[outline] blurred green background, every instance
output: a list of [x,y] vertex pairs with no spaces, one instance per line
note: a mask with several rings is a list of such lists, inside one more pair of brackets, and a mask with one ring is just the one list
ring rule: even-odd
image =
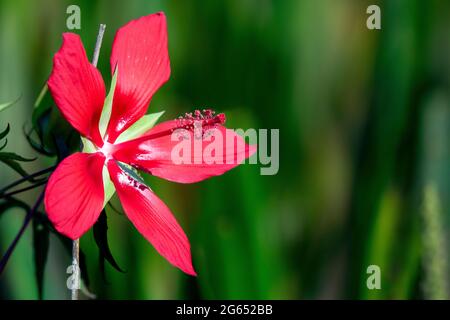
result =
[[[229,128],[280,128],[280,171],[274,176],[261,176],[259,164],[241,166],[223,176],[192,185],[182,185],[147,177],[149,184],[174,212],[190,239],[198,278],[188,277],[165,261],[133,227],[126,217],[108,209],[110,247],[118,263],[126,272],[121,274],[106,264],[106,282],[99,271],[98,251],[91,230],[80,241],[87,258],[91,292],[104,299],[250,298],[255,299],[373,299],[448,298],[450,198],[450,0],[436,0],[333,0],[121,1],[62,1],[0,0],[0,103],[23,97],[15,106],[0,114],[0,130],[10,123],[12,127],[7,150],[35,157],[22,132],[23,123],[30,123],[33,103],[50,72],[52,57],[61,44],[61,33],[66,32],[67,6],[77,4],[81,9],[81,35],[89,57],[92,53],[99,24],[104,22],[107,27],[98,65],[109,88],[109,56],[115,31],[130,20],[161,10],[167,14],[172,75],[170,80],[154,97],[148,112],[166,111],[163,120],[171,119],[188,111],[207,106],[226,113]],[[36,299],[38,295],[34,274],[31,227],[21,240],[0,279],[0,299]],[[56,238],[52,236],[44,281],[44,299],[68,299],[66,268],[72,261]],[[12,210],[0,215],[0,254],[4,253],[19,229],[23,219],[23,212]],[[381,6],[382,30],[368,30],[366,9],[371,3]],[[378,265],[381,271],[381,290],[369,290],[366,285],[368,265]],[[8,168],[0,164],[0,188],[19,177]],[[53,161],[43,158],[27,166],[30,172],[46,167]],[[22,198],[32,203],[38,195],[37,191],[23,194]]]

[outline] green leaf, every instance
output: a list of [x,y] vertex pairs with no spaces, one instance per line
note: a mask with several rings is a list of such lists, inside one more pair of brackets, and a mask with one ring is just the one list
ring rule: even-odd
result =
[[35,109],[39,107],[44,99],[44,98],[48,91],[48,86],[46,83],[41,90],[35,102],[33,107],[35,108]]
[[[106,166],[103,166],[102,174],[103,178],[104,194],[104,202],[103,207],[107,204],[115,192],[115,188],[110,178],[109,173]],[[82,152],[87,153],[93,153],[97,152],[97,150],[94,144],[89,140],[85,138],[81,137],[81,138],[83,145]]]
[[119,266],[115,260],[113,256],[109,247],[107,235],[108,226],[107,223],[107,217],[106,212],[107,211],[103,210],[100,215],[97,221],[93,227],[93,233],[95,241],[99,249],[100,253],[101,265],[104,265],[102,259],[108,261],[116,270],[120,272],[124,272]]
[[115,212],[120,215],[123,215],[123,212],[121,211],[113,205],[111,201],[109,202],[108,203],[109,207]]
[[23,157],[11,152],[1,152],[0,155],[0,160],[8,159],[16,161],[27,162],[31,162],[37,159],[35,158],[31,158],[31,159]]
[[166,111],[161,111],[161,112],[149,114],[145,115],[137,121],[131,126],[126,130],[120,134],[115,143],[119,143],[131,140],[140,136],[146,132],[154,126],[158,120],[164,113]]
[[106,131],[110,118],[112,110],[113,97],[114,95],[115,89],[117,82],[118,71],[118,67],[116,67],[115,71],[112,78],[110,90],[105,100],[100,119],[99,126],[100,135],[103,137]]
[[60,145],[56,145],[56,138],[61,137],[67,137],[65,143],[69,151],[74,151],[79,149],[79,140],[75,133],[77,132],[71,127],[69,123],[62,118],[61,114],[56,107],[47,85],[44,85],[39,95],[34,104],[34,107],[32,115],[32,127],[26,134],[27,139],[33,149],[45,155],[52,156],[62,156],[57,153],[61,152]]
[[30,158],[25,158],[14,153],[10,152],[0,152],[0,162],[4,163],[5,164],[25,178],[29,181],[31,182],[35,182],[39,181],[39,179],[35,179],[25,170],[24,170],[19,162],[30,162],[36,160],[36,158],[28,159]]
[[6,138],[2,146],[0,146],[0,151],[4,149],[6,146],[8,141]]
[[19,101],[21,97],[18,97],[16,100],[9,102],[1,104],[0,105],[0,112],[5,110],[16,103],[18,101]]
[[5,153],[1,152],[0,151],[0,162],[4,163],[5,164],[18,173],[23,177],[28,179],[30,181],[35,181],[34,179],[30,178],[27,178],[30,176],[29,175],[22,167],[17,161],[9,158],[2,158],[1,156]]
[[104,189],[104,206],[106,205],[114,194],[115,192],[115,188],[113,183],[110,178],[109,173],[107,169],[106,164],[103,168],[102,172]]
[[47,148],[39,137],[39,142],[35,141],[32,136],[34,129],[32,129],[32,130],[28,132],[24,130],[25,137],[32,148],[34,150],[46,156],[47,156],[51,157],[56,155],[55,151],[49,150]]
[[93,153],[97,152],[97,149],[93,143],[89,140],[83,137],[81,137],[81,140],[83,145],[82,152],[85,153]]
[[[6,128],[3,132],[0,132],[0,140],[6,137],[10,131],[10,128],[9,123]],[[2,145],[0,147],[0,151],[4,149],[6,147],[7,143],[7,138]]]
[[51,96],[49,92],[47,84],[45,84],[42,89],[39,95],[34,104],[34,107],[32,115],[32,128],[36,133],[39,139],[40,145],[44,146],[44,132],[49,125],[50,114],[51,110],[53,104]]
[[46,83],[41,90],[38,97],[35,102],[33,108],[32,121],[34,129],[39,127],[39,118],[46,112],[51,108],[51,98],[48,90],[48,86]]
[[140,176],[139,172],[135,169],[129,165],[118,161],[117,163],[122,170],[128,175],[132,178],[137,181],[141,184],[146,185],[144,180],[142,176]]
[[8,134],[10,130],[10,128],[9,123],[6,128],[3,132],[0,133],[0,140],[6,137]]
[[33,243],[34,255],[35,273],[38,290],[39,299],[43,299],[43,284],[44,272],[47,258],[48,254],[49,244],[49,229],[40,221],[36,219],[33,219]]

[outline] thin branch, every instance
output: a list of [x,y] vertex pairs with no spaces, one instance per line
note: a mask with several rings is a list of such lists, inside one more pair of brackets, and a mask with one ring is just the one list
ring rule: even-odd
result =
[[[77,272],[77,283],[79,284],[81,283],[80,279],[79,264],[79,247],[80,249],[79,239],[73,240],[72,255],[72,260],[73,268],[74,272]],[[100,24],[95,47],[92,60],[92,65],[97,66],[100,51],[104,33],[106,26],[105,24]],[[78,289],[76,285],[71,292],[71,296],[72,300],[78,300],[79,296],[78,292],[79,288]]]
[[47,179],[43,181],[41,181],[33,185],[27,187],[12,191],[8,193],[2,194],[0,192],[0,199],[9,197],[14,195],[20,193],[36,188],[43,185],[47,183]]
[[6,191],[25,182],[27,182],[30,178],[34,178],[50,172],[54,170],[56,167],[57,166],[53,166],[40,171],[39,171],[18,180],[10,184],[0,190],[0,195],[4,193]]
[[32,208],[29,210],[19,231],[12,243],[7,250],[0,262],[0,274],[2,273],[12,253],[18,242],[22,236],[28,225],[33,217],[35,213],[38,209],[43,200],[44,196],[44,192],[41,192],[41,193],[38,199]]

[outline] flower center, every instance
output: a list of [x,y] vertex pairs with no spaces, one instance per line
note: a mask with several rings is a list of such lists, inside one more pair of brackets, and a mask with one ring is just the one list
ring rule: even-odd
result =
[[114,148],[114,144],[112,144],[108,142],[105,141],[102,147],[98,149],[98,151],[103,153],[103,154],[107,159],[112,157],[112,155]]

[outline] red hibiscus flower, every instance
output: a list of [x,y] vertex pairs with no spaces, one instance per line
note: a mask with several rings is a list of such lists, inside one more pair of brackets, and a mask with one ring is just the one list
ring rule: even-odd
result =
[[[138,230],[155,248],[168,261],[189,275],[196,275],[191,260],[190,244],[185,234],[168,208],[135,173],[136,168],[161,178],[180,183],[194,183],[210,177],[220,175],[238,165],[243,159],[252,155],[257,148],[245,144],[242,138],[223,126],[224,114],[216,115],[212,111],[196,112],[183,118],[164,122],[153,127],[157,115],[146,115],[147,108],[154,93],[169,79],[170,65],[167,46],[167,31],[165,14],[157,13],[130,22],[118,30],[114,40],[110,61],[113,78],[110,92],[107,97],[101,73],[88,61],[80,36],[70,33],[63,34],[63,44],[54,57],[53,68],[48,84],[51,93],[64,118],[81,134],[84,145],[83,152],[76,153],[63,160],[49,179],[45,195],[45,207],[50,219],[58,231],[72,239],[78,239],[95,223],[105,205],[116,191],[127,216]],[[196,142],[194,123],[199,123],[210,131],[220,134],[228,141],[240,143],[244,148],[227,147],[226,141],[222,150],[216,150],[214,155],[203,155],[198,159],[198,153],[191,154],[189,163],[179,163],[172,160],[172,149],[180,142],[173,138],[173,131],[183,129],[194,146]],[[201,134],[200,148],[204,150],[212,141],[212,137]]]

